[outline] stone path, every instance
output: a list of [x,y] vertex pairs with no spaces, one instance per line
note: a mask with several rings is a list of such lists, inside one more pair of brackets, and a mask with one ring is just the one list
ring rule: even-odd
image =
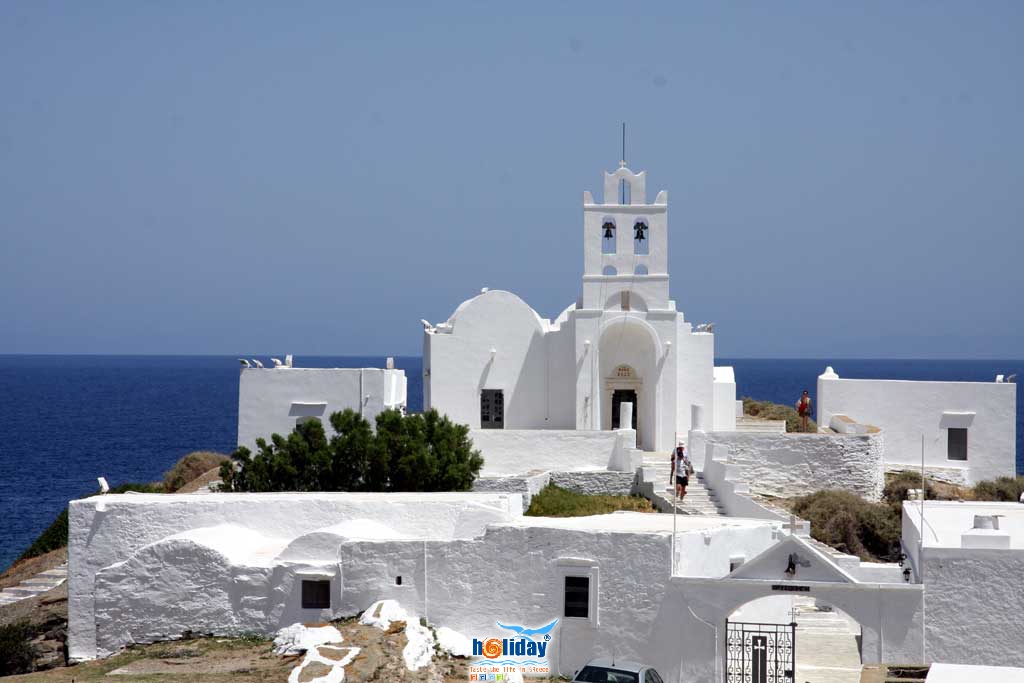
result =
[[796,632],[796,670],[795,683],[860,683],[862,666],[857,640],[860,631],[838,612],[817,609],[813,598],[794,598],[797,625]]
[[23,581],[15,586],[6,588],[0,591],[0,606],[6,605],[47,592],[63,583],[67,577],[67,564],[65,563],[57,567],[40,573]]
[[[673,487],[669,487],[671,463],[668,457],[656,456],[658,457],[645,457],[642,466],[644,481],[647,485],[652,503],[662,512],[672,512],[674,494]],[[686,495],[676,508],[680,514],[697,515],[724,516],[725,512],[718,502],[713,491],[706,486],[702,474],[698,472],[695,476],[691,476]]]

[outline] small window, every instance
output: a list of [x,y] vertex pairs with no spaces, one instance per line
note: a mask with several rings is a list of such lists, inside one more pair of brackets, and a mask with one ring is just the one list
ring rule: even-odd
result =
[[504,413],[503,390],[489,389],[483,389],[481,395],[481,429],[503,429],[504,423]]
[[330,584],[332,583],[328,580],[302,580],[302,609],[330,609]]
[[400,587],[402,584],[402,577],[403,576],[400,575],[396,576],[395,584]]
[[648,275],[649,273],[648,266],[641,264],[636,266],[634,273],[636,275]]
[[617,275],[617,271],[615,267],[609,265],[604,267],[602,271],[602,275],[607,276],[613,276]]
[[602,238],[602,253],[607,254],[615,254],[617,249],[616,232],[616,225],[610,220],[605,220],[601,226]]
[[621,310],[626,311],[632,310],[630,308],[630,291],[621,291]]
[[741,566],[745,561],[745,556],[731,556],[729,562],[729,572],[731,573]]
[[948,428],[948,435],[947,456],[949,460],[954,460],[967,461],[967,446],[968,442],[967,435],[968,430],[965,428]]
[[565,576],[565,590],[564,613],[564,617],[589,618],[589,584],[590,580],[588,576]]

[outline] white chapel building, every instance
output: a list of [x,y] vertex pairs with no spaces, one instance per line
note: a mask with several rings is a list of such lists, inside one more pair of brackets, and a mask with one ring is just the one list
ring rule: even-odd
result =
[[434,326],[424,321],[424,409],[433,408],[474,429],[542,430],[607,430],[620,428],[620,405],[631,402],[638,449],[649,451],[670,449],[691,428],[691,406],[697,405],[706,427],[724,432],[735,428],[735,384],[731,368],[714,368],[714,335],[687,322],[670,295],[668,260],[668,194],[662,190],[648,203],[645,172],[634,173],[623,164],[613,173],[605,173],[603,201],[597,202],[588,190],[583,194],[583,276],[580,296],[553,321],[543,318],[519,297],[507,291],[486,290],[459,305],[446,322]]

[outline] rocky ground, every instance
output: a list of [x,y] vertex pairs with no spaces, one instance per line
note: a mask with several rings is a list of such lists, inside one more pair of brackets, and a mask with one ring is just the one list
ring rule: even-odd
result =
[[[288,680],[289,675],[302,659],[301,655],[281,657],[275,654],[269,641],[252,638],[234,639],[207,637],[136,646],[108,659],[61,667],[3,679],[10,682],[43,683],[48,682],[103,683],[194,683],[220,681],[232,683],[258,683]],[[359,654],[345,669],[345,680],[372,683],[463,683],[468,680],[468,660],[437,655],[429,665],[415,672],[407,670],[402,655],[406,642],[403,622],[396,622],[386,631],[351,620],[335,624],[344,637],[344,647],[361,647]],[[300,683],[308,683],[323,672],[308,666],[299,679]]]
[[[65,582],[56,588],[36,596],[0,607],[0,626],[28,620],[39,634],[31,642],[35,655],[35,668],[43,670],[64,666],[66,654],[67,602],[67,587]],[[0,575],[0,588],[13,586],[39,573],[63,564],[67,558],[66,549],[61,549],[16,564]]]

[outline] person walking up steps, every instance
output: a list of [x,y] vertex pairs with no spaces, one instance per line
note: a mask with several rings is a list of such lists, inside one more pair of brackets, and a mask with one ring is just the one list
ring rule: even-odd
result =
[[672,463],[670,479],[675,485],[677,499],[681,500],[685,497],[690,475],[693,473],[693,468],[689,459],[686,454],[684,445],[680,444],[676,448],[672,455]]

